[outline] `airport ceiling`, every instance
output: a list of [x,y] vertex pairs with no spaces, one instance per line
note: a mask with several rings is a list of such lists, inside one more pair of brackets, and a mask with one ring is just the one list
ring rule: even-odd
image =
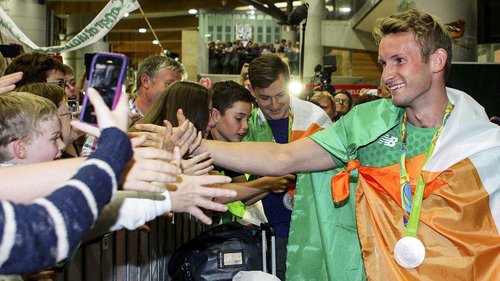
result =
[[[221,11],[223,10],[230,11],[237,7],[252,5],[257,9],[271,15],[280,20],[286,20],[290,7],[281,10],[275,7],[273,3],[286,2],[291,8],[292,0],[286,0],[212,0],[139,0],[139,4],[154,30],[163,48],[181,54],[181,38],[182,30],[198,30],[198,16],[187,13],[189,9]],[[108,33],[107,40],[111,46],[113,52],[125,53],[132,61],[136,62],[150,55],[161,52],[160,46],[152,44],[154,37],[139,9],[137,9],[128,17],[123,19]],[[65,19],[72,16],[96,16],[109,1],[105,0],[46,0],[47,6],[59,17]],[[149,32],[139,33],[138,28],[147,28]],[[75,34],[68,34],[70,37]]]

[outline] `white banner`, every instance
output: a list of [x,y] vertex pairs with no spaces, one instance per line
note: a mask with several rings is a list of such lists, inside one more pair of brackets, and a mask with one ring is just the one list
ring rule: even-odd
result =
[[91,23],[87,25],[84,29],[68,41],[65,45],[61,46],[40,47],[33,43],[17,26],[0,6],[0,28],[1,32],[24,44],[33,50],[58,53],[62,51],[71,51],[79,49],[94,43],[106,35],[116,24],[123,16],[125,13],[129,13],[135,10],[139,7],[139,3],[135,0],[110,0],[109,2]]

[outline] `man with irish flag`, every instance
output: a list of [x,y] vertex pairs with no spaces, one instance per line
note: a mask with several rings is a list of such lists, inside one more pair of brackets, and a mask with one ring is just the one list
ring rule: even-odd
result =
[[451,65],[452,55],[451,41],[446,31],[435,17],[416,9],[380,19],[372,32],[379,46],[378,60],[384,68],[381,79],[392,93],[392,100],[382,99],[358,106],[330,127],[308,137],[287,144],[259,143],[230,143],[204,142],[199,151],[210,151],[217,165],[256,174],[273,175],[300,172],[292,217],[287,262],[287,280],[496,280],[500,269],[500,127],[490,122],[481,106],[465,93],[445,86],[445,79]]
[[[248,73],[250,91],[259,107],[254,109],[248,121],[248,131],[243,140],[245,142],[255,142],[288,143],[310,135],[332,124],[330,119],[322,109],[312,103],[301,100],[289,93],[290,70],[287,64],[280,56],[273,54],[266,54],[255,59],[249,64]],[[268,222],[274,227],[276,235],[276,263],[277,275],[282,281],[285,277],[287,247],[295,186],[289,186],[287,191],[279,193],[270,193],[259,196],[262,200],[235,213],[234,208],[234,203],[229,205],[232,212],[244,220],[258,225],[262,222]],[[248,151],[249,155],[254,152]],[[240,161],[245,161],[243,157]]]

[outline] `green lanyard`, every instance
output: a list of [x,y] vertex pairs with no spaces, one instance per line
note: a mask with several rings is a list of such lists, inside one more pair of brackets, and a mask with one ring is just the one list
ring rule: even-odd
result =
[[[419,174],[417,183],[414,195],[412,200],[410,178],[406,168],[406,152],[407,154],[406,143],[407,132],[406,128],[407,116],[405,111],[401,127],[402,145],[400,163],[400,173],[401,195],[402,205],[404,210],[409,217],[403,216],[404,222],[404,232],[405,236],[417,237],[417,233],[423,196],[425,188],[425,183],[422,176],[422,173]],[[436,143],[440,135],[442,129],[445,125],[453,109],[453,105],[448,100],[448,102],[442,124],[434,135],[430,144],[422,167],[425,165],[432,154],[435,148]]]

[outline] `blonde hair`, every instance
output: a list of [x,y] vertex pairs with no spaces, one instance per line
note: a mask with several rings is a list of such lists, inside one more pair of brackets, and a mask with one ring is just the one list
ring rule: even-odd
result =
[[334,107],[335,102],[334,104],[333,96],[327,91],[319,91],[314,93],[313,94],[310,99],[310,101],[316,104],[319,104],[319,101],[324,98],[326,98],[329,100]]
[[0,162],[5,162],[13,158],[5,151],[5,147],[10,143],[17,140],[30,140],[42,133],[40,126],[40,122],[58,117],[58,112],[56,107],[53,102],[45,98],[24,92],[12,92],[0,95]]

